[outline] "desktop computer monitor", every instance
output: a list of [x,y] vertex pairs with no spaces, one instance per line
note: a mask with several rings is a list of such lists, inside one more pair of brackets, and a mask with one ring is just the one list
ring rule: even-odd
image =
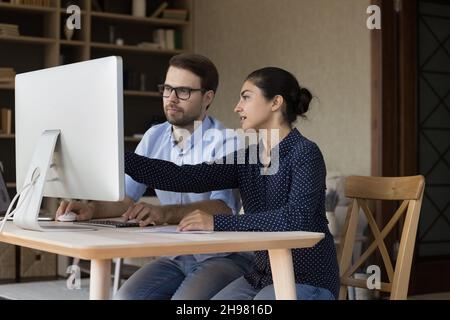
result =
[[[124,175],[123,97],[123,87],[122,58],[113,56],[20,74],[16,75],[15,94],[16,148],[16,164],[17,192],[23,191],[14,215],[14,223],[26,229],[36,229],[37,213],[35,207],[41,205],[42,196],[64,198],[112,201],[118,201],[124,199]],[[33,215],[33,223],[29,216]]]

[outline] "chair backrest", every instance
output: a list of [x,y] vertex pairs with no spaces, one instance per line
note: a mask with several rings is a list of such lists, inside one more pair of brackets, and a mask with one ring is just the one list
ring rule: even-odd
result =
[[[371,177],[351,176],[347,178],[345,194],[351,200],[341,241],[339,260],[341,284],[339,299],[346,299],[348,286],[363,288],[367,288],[366,280],[359,280],[352,277],[358,268],[362,266],[369,256],[378,248],[385,266],[389,282],[381,282],[380,291],[390,292],[390,299],[406,299],[407,295],[412,261],[422,199],[424,190],[425,180],[423,176],[400,177],[387,178],[383,177]],[[356,261],[352,261],[352,256],[360,208],[364,212],[367,218],[369,227],[373,234],[374,240]],[[368,205],[367,200],[386,200],[403,201],[386,226],[380,231],[373,214]],[[394,268],[384,241],[385,238],[404,214],[406,215],[404,222],[396,260],[395,269]]]

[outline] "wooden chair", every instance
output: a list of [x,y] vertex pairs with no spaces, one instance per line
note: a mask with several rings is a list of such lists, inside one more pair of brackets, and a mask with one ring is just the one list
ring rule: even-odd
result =
[[[348,213],[341,242],[342,246],[339,251],[339,261],[341,284],[339,299],[346,299],[348,286],[363,288],[367,288],[366,280],[358,280],[351,277],[357,270],[377,248],[379,249],[385,266],[389,283],[382,282],[380,291],[390,292],[390,300],[406,299],[407,296],[412,260],[425,181],[423,176],[399,177],[392,178],[351,176],[347,178],[345,195],[352,200]],[[356,262],[352,263],[352,254],[355,241],[355,237],[360,209],[364,212],[367,218],[369,227],[373,234],[374,240]],[[403,201],[381,232],[366,200],[386,200]],[[396,261],[395,270],[390,259],[388,249],[383,241],[405,212],[405,217]]]

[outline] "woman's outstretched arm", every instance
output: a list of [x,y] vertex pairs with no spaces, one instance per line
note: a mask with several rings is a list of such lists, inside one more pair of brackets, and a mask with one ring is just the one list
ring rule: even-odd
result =
[[171,162],[157,159],[153,159],[135,154],[131,152],[125,152],[125,173],[137,182],[146,184],[150,187],[161,190],[180,192],[187,192],[202,193],[215,190],[238,188],[237,164],[225,164],[225,160],[223,164],[211,163],[205,163],[194,165],[185,165],[179,166]]

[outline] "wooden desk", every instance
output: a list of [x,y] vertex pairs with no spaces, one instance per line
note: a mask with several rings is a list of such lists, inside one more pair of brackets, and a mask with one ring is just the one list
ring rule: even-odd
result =
[[87,260],[91,260],[90,289],[90,299],[105,299],[109,298],[111,259],[119,257],[124,258],[211,253],[268,250],[274,282],[275,292],[277,299],[296,299],[296,291],[291,251],[292,248],[299,248],[312,247],[324,237],[324,233],[300,232],[216,232],[209,234],[136,233],[131,229],[120,229],[100,228],[96,231],[58,232],[40,232],[23,230],[8,222],[4,229],[4,233],[0,235],[0,241],[6,243]]

